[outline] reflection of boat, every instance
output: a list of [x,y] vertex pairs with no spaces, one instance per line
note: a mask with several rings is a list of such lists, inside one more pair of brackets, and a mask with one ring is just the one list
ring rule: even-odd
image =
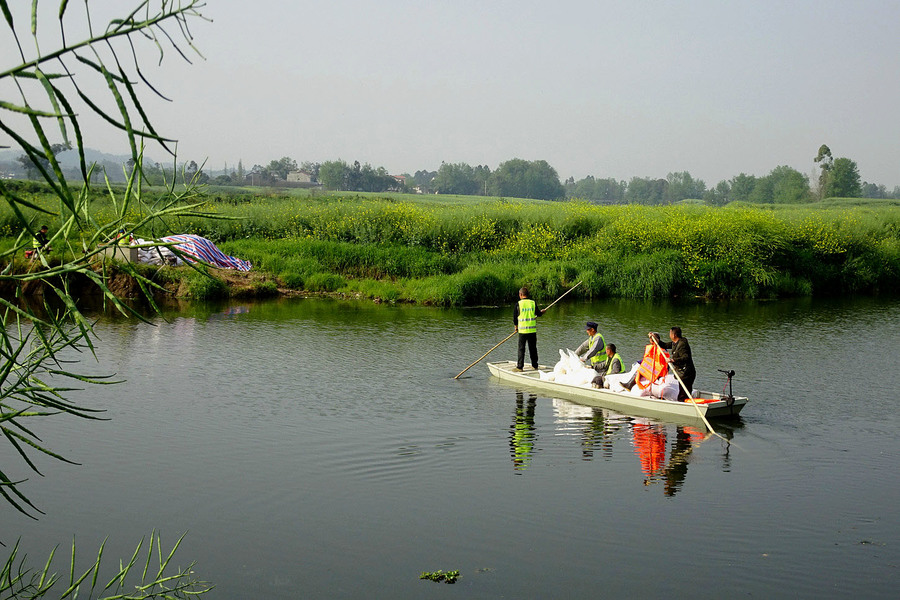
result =
[[512,361],[486,363],[492,374],[503,381],[565,397],[586,405],[618,409],[628,413],[640,416],[662,417],[668,420],[674,417],[679,421],[686,419],[690,421],[699,419],[698,410],[707,418],[724,418],[737,416],[748,401],[747,397],[729,397],[722,394],[703,391],[695,391],[696,407],[690,402],[683,402],[616,392],[610,390],[579,386],[540,379],[540,371],[549,372],[549,368],[542,366],[537,370],[531,370],[520,372],[513,371],[517,364]]

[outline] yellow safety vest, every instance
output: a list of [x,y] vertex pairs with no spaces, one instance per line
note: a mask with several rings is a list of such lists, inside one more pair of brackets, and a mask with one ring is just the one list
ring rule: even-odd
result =
[[617,360],[619,360],[621,372],[624,372],[624,364],[619,354],[615,353],[608,363],[606,373],[604,374],[609,375],[612,368],[612,364]]
[[592,366],[604,360],[605,352],[601,352],[600,350],[605,350],[605,341],[602,335],[599,332],[589,338],[589,351],[592,346],[594,342],[599,336],[600,340],[600,349],[596,354],[592,356],[590,360]]
[[518,304],[519,311],[518,318],[518,333],[523,334],[536,333],[536,305],[534,301],[530,299],[521,299]]

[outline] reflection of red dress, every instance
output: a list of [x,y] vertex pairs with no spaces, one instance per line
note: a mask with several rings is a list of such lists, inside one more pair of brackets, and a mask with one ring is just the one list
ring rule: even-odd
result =
[[649,477],[660,474],[665,463],[666,445],[666,438],[665,429],[654,425],[635,423],[632,427],[635,452],[639,457],[643,473]]

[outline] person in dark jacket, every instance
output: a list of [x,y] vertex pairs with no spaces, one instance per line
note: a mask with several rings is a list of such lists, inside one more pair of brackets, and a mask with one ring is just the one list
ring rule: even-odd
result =
[[696,372],[692,357],[691,349],[687,339],[683,337],[681,328],[677,326],[673,326],[669,332],[669,336],[672,342],[659,342],[660,346],[665,349],[670,350],[669,364],[674,371],[681,379],[684,385],[679,385],[679,390],[678,401],[686,401],[688,397],[685,387],[689,390],[693,390],[693,385],[696,378]]

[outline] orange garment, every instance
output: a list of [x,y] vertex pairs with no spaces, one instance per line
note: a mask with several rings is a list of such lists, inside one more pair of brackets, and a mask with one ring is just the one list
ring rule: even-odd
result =
[[667,374],[667,353],[656,344],[650,343],[645,348],[645,352],[636,374],[635,382],[640,389],[646,389],[649,385]]

